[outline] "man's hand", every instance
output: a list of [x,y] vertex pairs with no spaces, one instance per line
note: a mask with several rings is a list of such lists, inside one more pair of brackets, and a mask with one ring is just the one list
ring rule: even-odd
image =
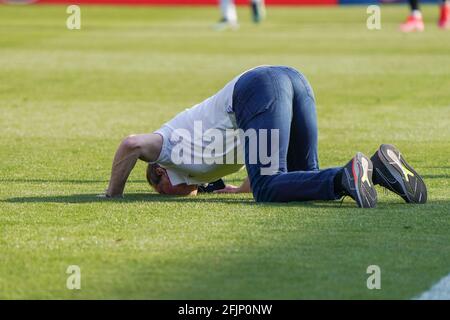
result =
[[102,193],[104,194],[100,194],[96,195],[96,198],[103,198],[101,199],[107,198],[111,198],[105,194],[107,193]]
[[231,185],[226,185],[225,188],[218,190],[212,191],[215,193],[242,193],[246,191],[242,191],[241,187],[239,187]]
[[105,192],[106,193],[96,195],[97,198],[106,199],[112,199],[123,198],[123,195],[119,195],[113,196],[113,197],[109,195]]
[[241,186],[237,187],[237,186],[230,185],[226,185],[224,189],[222,189],[214,191],[214,193],[247,193],[251,192],[250,183],[248,177],[243,181],[243,182]]

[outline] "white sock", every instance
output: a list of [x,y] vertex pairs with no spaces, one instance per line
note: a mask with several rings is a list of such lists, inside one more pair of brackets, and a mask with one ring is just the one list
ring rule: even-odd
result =
[[237,24],[237,16],[236,7],[233,0],[221,0],[220,3],[220,7],[222,15],[230,24]]
[[413,10],[411,14],[413,17],[418,18],[422,18],[422,14],[420,10]]

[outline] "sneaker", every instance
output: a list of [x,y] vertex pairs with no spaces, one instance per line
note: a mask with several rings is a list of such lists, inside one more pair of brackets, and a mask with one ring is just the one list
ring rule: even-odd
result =
[[404,32],[424,31],[424,25],[422,17],[415,17],[417,16],[410,15],[404,23],[400,25],[400,29],[403,33]]
[[441,7],[440,16],[439,23],[438,21],[438,26],[442,29],[450,29],[450,4],[443,4]]
[[383,143],[371,158],[374,167],[373,180],[376,183],[392,191],[400,196],[408,203],[425,203],[427,200],[427,188],[422,178],[406,161],[399,150],[395,146]]
[[355,200],[358,206],[364,208],[372,208],[376,206],[377,200],[377,194],[372,179],[373,166],[371,160],[360,152],[358,152],[348,164],[343,168],[342,181],[342,186],[346,194]]
[[233,22],[229,21],[225,18],[222,18],[220,21],[213,26],[213,29],[217,31],[222,31],[228,29],[235,30],[239,29],[239,25],[237,22]]

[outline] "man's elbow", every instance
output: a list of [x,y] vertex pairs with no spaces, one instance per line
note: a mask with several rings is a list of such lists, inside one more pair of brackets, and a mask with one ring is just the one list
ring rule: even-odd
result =
[[137,150],[141,148],[141,145],[139,140],[137,136],[135,135],[129,135],[121,142],[122,147],[128,150]]

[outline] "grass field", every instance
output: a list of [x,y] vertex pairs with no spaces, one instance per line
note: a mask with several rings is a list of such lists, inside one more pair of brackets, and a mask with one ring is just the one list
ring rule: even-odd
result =
[[[64,6],[0,6],[0,298],[126,298],[198,299],[245,298],[314,298],[411,299],[450,272],[450,32],[441,32],[434,26],[438,15],[436,6],[423,7],[428,29],[422,34],[400,34],[396,29],[408,10],[402,6],[382,7],[382,31],[366,30],[366,7],[324,8],[269,8],[267,22],[260,26],[250,24],[248,8],[240,8],[241,30],[218,33],[210,28],[218,16],[217,8],[82,7],[82,29],[76,32],[65,29],[66,14]],[[429,203],[423,206],[407,205],[398,197],[379,191],[378,209],[358,210],[352,201],[295,203],[255,205],[250,195],[204,195],[194,198],[173,198],[156,195],[146,183],[142,162],[133,173],[124,200],[102,200],[94,197],[105,189],[115,148],[122,137],[135,132],[150,132],[179,112],[214,93],[236,74],[259,64],[283,64],[297,67],[309,77],[318,101],[321,167],[342,165],[358,150],[371,155],[381,142],[395,143],[423,176],[429,188]],[[381,266],[382,290],[368,290],[366,268],[373,264]],[[81,290],[66,290],[67,266],[81,266]],[[228,177],[228,183],[238,183],[244,172]]]

